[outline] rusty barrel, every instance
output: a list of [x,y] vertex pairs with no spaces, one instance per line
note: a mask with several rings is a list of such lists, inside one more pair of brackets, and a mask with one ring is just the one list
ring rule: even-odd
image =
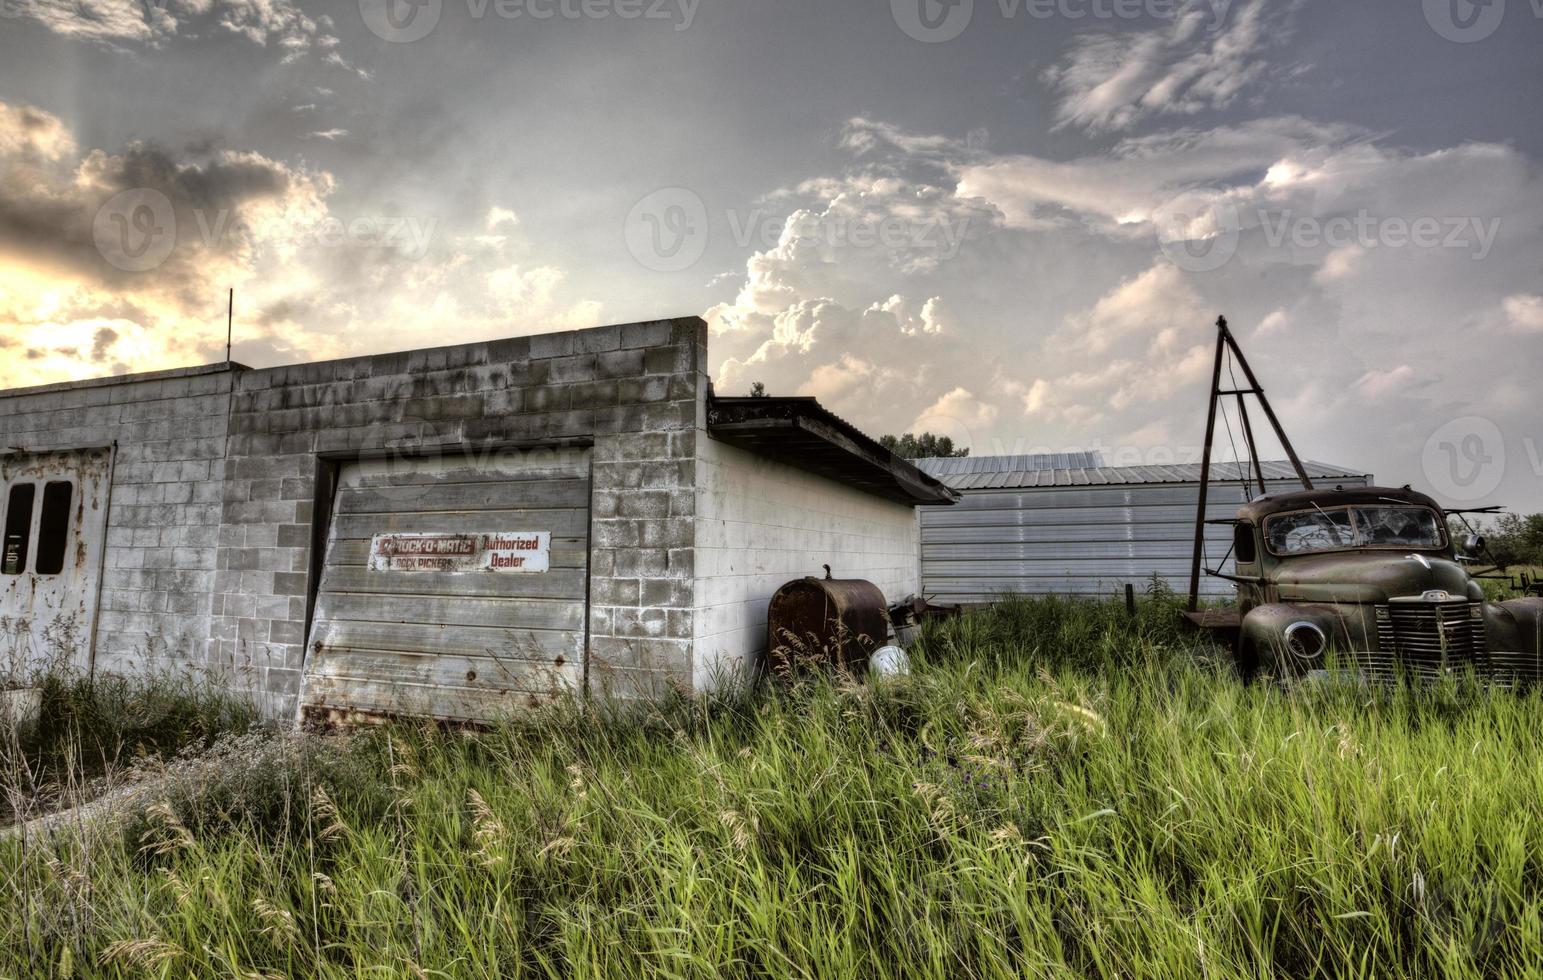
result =
[[810,576],[785,583],[771,598],[768,614],[768,666],[779,677],[817,666],[835,666],[862,673],[872,652],[888,640],[888,622],[885,598],[877,586],[867,580],[820,578]]

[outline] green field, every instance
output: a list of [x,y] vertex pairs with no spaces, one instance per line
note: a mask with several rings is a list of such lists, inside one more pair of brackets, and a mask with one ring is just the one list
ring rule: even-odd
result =
[[1147,601],[1132,622],[1120,606],[1052,601],[1008,603],[929,632],[914,653],[914,676],[876,686],[837,679],[602,716],[576,706],[475,734],[403,727],[339,738],[244,736],[215,749],[221,762],[124,821],[3,843],[0,976],[646,977],[1537,977],[1543,955],[1543,698],[1453,685],[1428,691],[1246,687],[1177,628],[1170,604]]

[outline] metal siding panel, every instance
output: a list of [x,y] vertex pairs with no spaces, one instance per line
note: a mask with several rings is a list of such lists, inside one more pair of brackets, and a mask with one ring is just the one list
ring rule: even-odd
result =
[[382,571],[354,565],[330,565],[326,573],[328,590],[334,594],[346,593],[360,595],[380,594],[402,596],[456,598],[548,599],[552,598],[583,599],[586,575],[583,568],[553,569],[543,573],[521,574],[491,574],[456,572]]
[[576,510],[542,509],[506,509],[475,512],[406,511],[396,514],[339,515],[334,519],[333,532],[336,539],[369,541],[374,534],[392,532],[442,532],[481,531],[500,528],[550,530],[554,539],[584,537],[588,528],[587,514]]
[[[524,510],[582,507],[588,495],[588,483],[584,480],[565,479],[516,483],[504,482],[447,482],[402,488],[393,487],[347,488],[339,492],[335,512],[340,515],[365,514],[388,514],[400,511],[405,503],[404,492],[417,496],[418,513],[484,511],[506,509],[512,499]],[[517,493],[510,494],[511,486],[518,487]]]
[[331,621],[318,624],[314,639],[329,647],[462,656],[485,654],[507,658],[546,662],[560,657],[568,661],[580,661],[583,655],[582,634],[569,629],[486,627],[461,626],[451,631],[437,624],[349,621]]
[[[1145,589],[1155,572],[1174,590],[1187,586],[1197,485],[1160,482],[991,490],[966,492],[955,507],[921,507],[923,591],[939,601],[980,602],[1008,593],[1111,594],[1128,582]],[[1213,485],[1207,519],[1230,519],[1245,497],[1236,483]],[[1231,545],[1231,528],[1225,525],[1209,525],[1205,533],[1207,562],[1214,568]],[[1203,594],[1220,597],[1234,593],[1231,582],[1207,576],[1201,582]],[[1295,489],[1294,480],[1270,481],[1269,493]],[[1365,486],[1366,479],[1345,477],[1335,481],[1344,486]],[[1070,471],[1041,471],[1039,477],[1069,478]],[[1171,468],[1148,467],[1153,478],[1171,475]],[[1082,471],[1082,475],[1095,480],[1110,470]]]

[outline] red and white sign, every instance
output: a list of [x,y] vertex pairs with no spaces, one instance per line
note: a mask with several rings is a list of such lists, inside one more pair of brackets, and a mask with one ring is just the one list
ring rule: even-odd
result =
[[371,571],[489,572],[544,572],[549,570],[550,554],[550,531],[512,531],[508,532],[441,533],[390,533],[374,535],[371,540],[368,566]]

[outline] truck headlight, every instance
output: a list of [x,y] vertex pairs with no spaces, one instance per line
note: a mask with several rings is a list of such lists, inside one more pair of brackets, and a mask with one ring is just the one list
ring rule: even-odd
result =
[[1324,653],[1327,647],[1327,635],[1318,625],[1305,621],[1296,621],[1287,626],[1284,631],[1285,646],[1296,657],[1306,660],[1316,659]]

